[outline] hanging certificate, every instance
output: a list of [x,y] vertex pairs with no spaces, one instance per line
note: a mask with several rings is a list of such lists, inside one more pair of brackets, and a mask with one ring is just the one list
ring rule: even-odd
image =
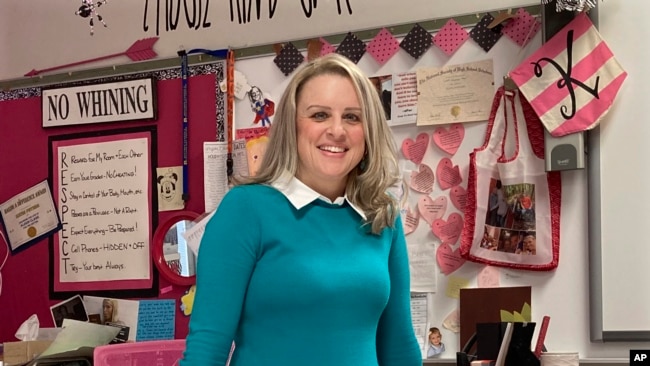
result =
[[25,248],[29,245],[60,229],[61,225],[47,180],[44,180],[36,185],[12,197],[8,200],[0,205],[0,211],[3,225],[6,232],[9,246],[12,252]]

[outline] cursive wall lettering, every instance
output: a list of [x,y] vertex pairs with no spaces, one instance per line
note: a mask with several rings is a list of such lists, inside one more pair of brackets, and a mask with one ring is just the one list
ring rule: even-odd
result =
[[[181,2],[183,8],[185,25],[189,29],[211,28],[211,23],[209,20],[209,0],[182,0],[165,0],[161,9],[161,0],[156,0],[155,9],[155,34],[160,35],[161,19],[164,24],[165,31],[169,32],[177,29],[180,20],[181,8]],[[147,21],[149,14],[149,0],[145,0],[143,23],[143,29],[146,33],[149,29],[149,25]]]
[[[150,32],[150,24],[155,24],[153,30],[157,36],[162,32],[171,32],[179,28],[199,30],[212,27],[211,15],[220,11],[211,11],[209,0],[157,0],[151,4],[149,0],[145,0],[144,4],[142,28],[144,32]],[[253,15],[257,21],[261,19],[265,6],[268,13],[268,19],[273,19],[277,9],[278,0],[268,0],[267,4],[261,0],[229,0],[229,13],[230,22],[241,24],[251,23]],[[300,5],[305,18],[311,18],[318,5],[318,0],[300,0]],[[345,4],[342,4],[343,0],[336,0],[337,14],[342,15],[345,9],[349,15],[354,14],[349,0],[345,0]],[[294,6],[299,5],[294,2]]]

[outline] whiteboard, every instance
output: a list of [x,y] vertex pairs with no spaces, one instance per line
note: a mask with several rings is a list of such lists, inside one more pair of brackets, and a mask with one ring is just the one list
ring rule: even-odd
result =
[[591,285],[591,338],[600,341],[647,341],[628,345],[628,349],[646,349],[650,347],[650,317],[650,286],[645,280],[647,276],[647,262],[650,257],[650,248],[643,235],[650,219],[650,214],[646,208],[650,198],[650,172],[647,168],[646,158],[650,153],[648,141],[650,126],[645,119],[644,112],[650,90],[650,74],[647,70],[646,60],[650,59],[650,51],[645,47],[636,47],[630,39],[646,40],[650,35],[650,28],[640,24],[647,24],[648,3],[637,3],[633,6],[627,3],[609,1],[599,5],[599,30],[623,68],[628,72],[628,76],[611,110],[598,129],[590,134],[591,143],[589,155],[590,182],[590,235]]

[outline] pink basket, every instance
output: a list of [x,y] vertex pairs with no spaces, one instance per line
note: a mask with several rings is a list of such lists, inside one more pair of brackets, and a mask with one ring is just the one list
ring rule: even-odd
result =
[[93,362],[94,366],[121,366],[128,365],[135,366],[139,365],[144,366],[174,366],[179,364],[185,347],[185,339],[175,339],[173,340],[147,341],[141,342],[127,343],[99,346],[94,349]]

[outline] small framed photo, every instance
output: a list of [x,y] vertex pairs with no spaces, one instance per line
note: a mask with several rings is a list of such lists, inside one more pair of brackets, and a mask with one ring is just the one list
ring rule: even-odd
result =
[[89,318],[82,298],[79,294],[66,300],[51,306],[50,310],[56,327],[61,327],[64,319],[71,319],[81,321],[88,322]]

